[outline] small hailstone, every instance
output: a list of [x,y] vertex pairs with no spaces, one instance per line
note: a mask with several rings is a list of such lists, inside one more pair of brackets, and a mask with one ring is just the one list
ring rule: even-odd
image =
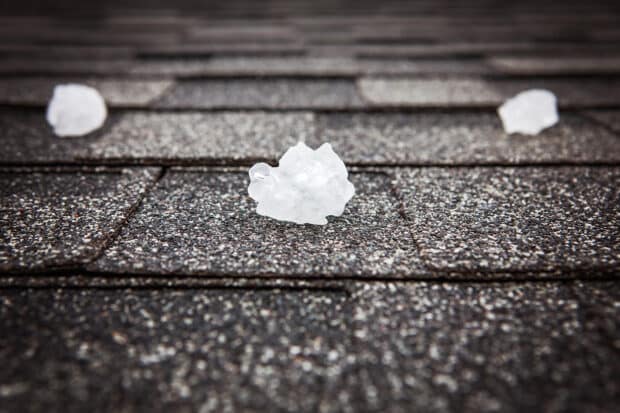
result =
[[57,136],[64,137],[72,137],[85,135],[101,127],[106,119],[107,114],[107,110],[104,99],[96,89],[88,86],[77,84],[66,84],[64,85],[57,85],[54,89],[53,95],[48,105],[46,118],[49,124],[54,128],[54,132]]
[[289,148],[279,161],[279,167],[272,167],[265,163],[255,164],[249,171],[251,181],[248,190],[251,197],[258,202],[257,213],[279,220],[305,224],[326,225],[326,215],[341,216],[347,203],[355,193],[353,184],[347,180],[348,173],[343,162],[333,150],[330,144],[325,143],[314,151],[300,141],[296,146]]
[[520,133],[528,135],[535,135],[557,123],[559,119],[557,108],[557,100],[554,94],[550,91],[538,89],[532,89],[520,93],[509,99],[499,107],[498,112],[502,121],[504,129],[508,134],[516,133]]

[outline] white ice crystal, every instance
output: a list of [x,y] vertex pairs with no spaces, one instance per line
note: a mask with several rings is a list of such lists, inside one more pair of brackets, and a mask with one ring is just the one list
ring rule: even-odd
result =
[[532,89],[520,93],[509,99],[499,107],[498,112],[502,121],[504,129],[508,134],[516,133],[520,133],[528,135],[535,135],[557,123],[559,119],[557,108],[557,100],[554,94],[550,91],[539,89]]
[[330,144],[325,143],[314,151],[300,141],[296,146],[289,148],[279,161],[279,167],[272,167],[265,163],[255,164],[249,172],[251,182],[248,188],[249,195],[258,202],[257,213],[282,221],[290,221],[300,224],[308,224],[327,225],[326,215],[341,216],[347,203],[355,193],[353,184],[348,181],[348,172],[343,162],[333,150]]
[[107,114],[107,110],[104,99],[96,89],[88,86],[77,84],[66,84],[64,85],[57,85],[54,89],[53,95],[48,105],[46,118],[49,124],[54,128],[54,132],[57,136],[64,137],[72,137],[85,135],[101,127],[106,119]]

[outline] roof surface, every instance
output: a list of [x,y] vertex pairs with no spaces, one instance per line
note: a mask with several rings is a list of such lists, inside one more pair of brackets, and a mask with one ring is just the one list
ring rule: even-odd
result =
[[[481,0],[458,4],[438,2],[231,2],[214,6],[192,1],[89,5],[61,2],[54,7],[25,0],[0,18],[0,275],[0,412],[53,411],[191,412],[264,411],[425,411],[547,411],[612,412],[620,403],[620,7],[614,2],[570,2],[555,6],[542,2],[520,2],[509,6]],[[301,140],[314,148],[328,140],[346,163],[357,192],[341,217],[331,217],[327,226],[295,225],[259,216],[247,193],[248,167],[259,160],[275,164],[286,149]],[[54,85],[62,82],[86,83],[100,89],[111,111],[104,127],[87,137],[55,138],[43,115]],[[533,137],[505,134],[495,108],[520,90],[545,87],[559,96],[561,123]]]

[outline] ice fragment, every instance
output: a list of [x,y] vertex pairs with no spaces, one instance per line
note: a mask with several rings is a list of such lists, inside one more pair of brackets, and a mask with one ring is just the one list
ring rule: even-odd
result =
[[54,132],[57,136],[64,137],[72,137],[85,135],[101,127],[106,119],[107,111],[105,103],[103,98],[97,90],[88,86],[77,84],[66,84],[64,85],[57,85],[54,89],[53,95],[48,105],[46,118],[49,124],[54,128]]
[[509,134],[516,133],[520,133],[528,135],[535,135],[557,123],[559,119],[557,108],[557,100],[554,94],[548,90],[536,89],[532,89],[520,93],[509,99],[499,107],[498,112],[503,124],[504,130]]
[[308,224],[327,225],[326,215],[341,216],[347,203],[355,193],[353,184],[348,179],[348,173],[343,162],[333,150],[330,144],[325,143],[314,151],[300,141],[296,146],[289,148],[279,161],[279,167],[272,167],[265,163],[255,164],[249,171],[251,181],[248,190],[251,197],[258,202],[257,213],[282,221],[290,221],[300,224]]

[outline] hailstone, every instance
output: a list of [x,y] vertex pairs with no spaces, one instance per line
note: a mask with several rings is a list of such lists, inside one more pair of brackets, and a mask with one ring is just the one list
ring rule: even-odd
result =
[[299,224],[306,224],[327,225],[326,215],[341,216],[347,203],[355,193],[353,184],[348,179],[348,172],[343,162],[333,150],[330,144],[325,143],[314,151],[300,141],[296,146],[289,148],[280,160],[277,168],[264,163],[255,164],[249,171],[250,183],[248,189],[249,195],[258,202],[256,213],[283,221],[289,221]]
[[64,84],[55,86],[52,98],[48,104],[46,117],[49,124],[54,128],[54,132],[57,136],[64,137],[71,137],[82,136],[94,131],[102,126],[107,116],[107,110],[104,99],[96,89],[88,86],[77,84]]
[[509,134],[516,133],[520,133],[528,135],[535,135],[557,123],[559,119],[557,108],[557,100],[554,94],[548,90],[538,89],[532,89],[520,93],[509,99],[499,107],[498,112],[503,124],[505,132]]

